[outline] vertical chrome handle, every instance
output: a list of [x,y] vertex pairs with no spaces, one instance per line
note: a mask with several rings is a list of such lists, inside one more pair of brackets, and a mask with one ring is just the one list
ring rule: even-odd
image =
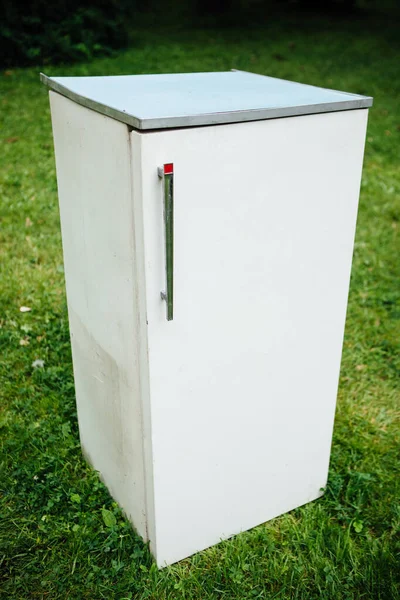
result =
[[173,284],[174,274],[173,270],[174,248],[174,201],[173,192],[174,184],[173,163],[163,164],[163,167],[158,168],[158,176],[163,179],[164,191],[164,216],[165,238],[166,292],[161,292],[161,298],[166,301],[166,317],[168,321],[173,320]]

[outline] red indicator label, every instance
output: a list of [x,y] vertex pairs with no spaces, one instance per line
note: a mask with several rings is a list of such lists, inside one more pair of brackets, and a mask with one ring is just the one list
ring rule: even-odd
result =
[[173,174],[173,163],[167,163],[169,164],[164,164],[164,175]]

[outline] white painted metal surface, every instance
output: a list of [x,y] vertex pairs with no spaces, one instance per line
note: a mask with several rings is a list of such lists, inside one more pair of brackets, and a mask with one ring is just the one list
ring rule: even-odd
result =
[[237,122],[361,108],[372,106],[372,98],[359,95],[346,93],[240,71],[227,72],[89,77],[48,77],[42,74],[42,81],[52,89],[85,106],[142,130]]
[[131,184],[131,161],[129,133],[125,125],[82,107],[57,94],[50,92],[51,108],[56,161],[68,307],[80,435],[84,453],[103,478],[111,493],[124,509],[141,535],[147,540],[144,478],[141,409],[141,382],[139,367],[140,320],[138,310],[138,293],[136,274],[136,257]]
[[[132,146],[140,145],[145,257],[156,536],[155,547],[158,564],[170,563],[232,535],[252,527],[318,497],[326,484],[343,338],[367,116],[364,110],[251,123],[146,134],[132,133]],[[166,322],[164,305],[159,296],[165,280],[163,239],[162,194],[155,167],[171,160],[175,167],[175,208],[174,321]]]
[[[80,431],[85,452],[141,534],[149,541],[159,566],[169,564],[318,497],[327,479],[368,110],[364,109],[248,123],[142,133],[51,93],[65,264]],[[174,320],[168,322],[160,293],[165,287],[165,259],[162,190],[157,168],[168,162],[174,162]]]

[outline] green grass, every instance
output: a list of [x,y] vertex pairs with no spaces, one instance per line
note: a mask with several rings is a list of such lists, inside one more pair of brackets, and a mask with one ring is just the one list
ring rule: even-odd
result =
[[[48,74],[104,74],[212,70],[236,68],[374,96],[376,101],[370,115],[353,269],[328,488],[321,499],[159,572],[152,562],[147,548],[129,527],[98,478],[82,459],[78,438],[62,262],[62,256],[49,108],[45,89],[39,84],[38,69],[14,70],[0,75],[1,156],[0,169],[1,208],[0,279],[1,403],[0,597],[4,598],[83,599],[288,599],[400,599],[399,536],[400,515],[398,410],[399,390],[400,287],[399,283],[400,181],[400,103],[399,52],[395,26],[372,18],[350,21],[306,19],[300,24],[291,17],[244,31],[161,31],[136,35],[135,47],[114,57],[63,68],[45,68]],[[44,368],[32,368],[35,359],[44,360]],[[19,306],[31,307],[31,312],[20,313]]]

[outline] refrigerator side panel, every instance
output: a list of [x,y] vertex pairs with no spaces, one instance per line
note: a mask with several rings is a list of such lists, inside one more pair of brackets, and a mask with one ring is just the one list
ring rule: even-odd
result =
[[[265,121],[142,134],[141,153],[146,296],[147,310],[156,555],[158,565],[169,564],[319,497],[327,478],[343,339],[368,110],[364,109]],[[166,289],[164,195],[166,187],[158,177],[157,168],[173,162],[174,224],[174,320],[166,320],[166,305],[159,295]]]
[[132,200],[132,171],[130,137],[127,126],[76,104],[51,91],[50,97],[56,161],[67,296],[79,425],[83,451],[142,536],[147,540],[142,438],[138,341],[139,334],[138,301],[139,292],[136,280],[135,237]]

